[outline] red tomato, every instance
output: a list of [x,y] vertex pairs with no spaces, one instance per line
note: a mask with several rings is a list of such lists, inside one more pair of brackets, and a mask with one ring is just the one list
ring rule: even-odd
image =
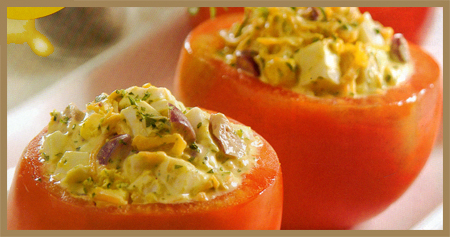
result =
[[178,204],[157,204],[97,207],[91,202],[73,197],[59,186],[48,182],[42,174],[42,164],[39,160],[39,142],[46,132],[45,128],[38,136],[33,139],[25,151],[17,168],[8,199],[7,220],[7,229],[14,229],[280,229],[282,205],[282,184],[281,169],[276,154],[270,145],[262,138],[263,144],[260,150],[259,160],[256,167],[245,177],[242,185],[233,191],[209,201]]
[[[209,7],[198,7],[198,12],[194,13],[191,14],[190,21],[192,26],[194,27],[206,20],[217,17],[221,15],[231,13],[244,12],[244,8],[242,7],[213,7],[215,8]],[[211,11],[213,11],[215,15],[211,17]]]
[[[385,26],[388,26],[393,28],[395,32],[402,33],[406,39],[416,44],[421,44],[426,34],[426,18],[432,14],[432,8],[428,7],[361,7],[359,8],[362,13],[368,11],[374,20],[378,21]],[[190,18],[192,26],[197,26],[202,22],[210,18],[210,9],[207,7],[200,7],[198,13],[194,15]],[[229,7],[227,8],[216,8],[216,16],[218,16],[229,13],[244,12],[244,7]]]
[[401,196],[415,179],[426,162],[432,149],[440,122],[442,110],[442,79],[439,74],[439,68],[435,61],[417,46],[410,44],[412,60],[415,67],[415,73],[403,85],[391,89],[382,95],[373,95],[362,98],[336,98],[330,99],[314,98],[262,83],[258,79],[243,73],[228,65],[213,55],[224,43],[217,31],[228,27],[233,23],[243,19],[243,14],[236,14],[207,21],[193,30],[187,38],[181,53],[176,74],[176,95],[188,106],[196,105],[225,113],[250,126],[267,139],[277,152],[283,169],[284,195],[284,203],[282,229],[347,229],[380,213]]

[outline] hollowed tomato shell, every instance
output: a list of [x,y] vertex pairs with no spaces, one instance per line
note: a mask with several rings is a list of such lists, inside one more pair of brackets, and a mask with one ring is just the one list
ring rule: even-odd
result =
[[225,44],[218,34],[220,29],[228,28],[233,23],[243,19],[243,15],[236,14],[209,20],[194,29],[188,36],[182,49],[176,74],[175,95],[188,106],[196,105],[222,112],[250,126],[269,141],[276,151],[283,167],[284,203],[282,229],[347,229],[380,213],[401,196],[416,178],[426,162],[433,147],[442,116],[442,79],[439,68],[435,61],[417,46],[410,44],[410,49],[415,72],[406,82],[379,95],[373,95],[362,98],[337,98],[327,99],[310,97],[262,83],[257,79],[230,66],[214,55]]
[[243,229],[280,229],[282,210],[282,198],[283,189],[281,169],[277,156],[273,149],[263,138],[259,136],[263,142],[258,158],[257,166],[249,173],[245,177],[242,184],[236,190],[208,201],[179,204],[154,204],[138,205],[132,204],[124,206],[97,207],[92,202],[73,197],[59,186],[49,182],[44,177],[42,171],[42,164],[39,160],[40,141],[46,133],[46,128],[40,134],[33,139],[25,150],[16,170],[8,198],[7,219],[7,226],[8,230],[21,229],[47,229],[51,230],[60,229],[70,230],[75,229],[93,230],[100,229],[140,229],[149,230],[156,229],[161,230],[192,229],[201,230],[205,229],[214,230]]

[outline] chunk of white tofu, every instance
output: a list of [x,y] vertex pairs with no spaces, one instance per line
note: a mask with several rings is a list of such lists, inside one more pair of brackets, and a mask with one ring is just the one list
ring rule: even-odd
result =
[[61,157],[65,151],[65,148],[68,142],[69,138],[68,136],[59,131],[55,131],[45,137],[45,142],[43,147],[41,151],[44,155],[44,156],[48,158],[48,161],[54,164],[56,164]]
[[167,158],[167,154],[161,151],[157,152],[141,152],[134,154],[126,158],[123,165],[123,176],[130,180],[134,180],[138,178],[145,170],[151,170],[155,168]]
[[[161,116],[161,115],[154,107],[150,105],[146,102],[142,101],[137,101],[136,104],[141,112],[144,114],[148,114],[154,116]],[[167,105],[166,103],[166,107],[168,107]]]
[[57,165],[54,173],[53,178],[61,181],[61,185],[66,188],[68,188],[70,192],[80,194],[84,193],[82,182],[87,179],[90,175],[89,156],[89,152],[67,151],[61,158]]
[[381,88],[383,85],[384,75],[385,69],[389,61],[388,55],[385,51],[370,47],[367,47],[368,52],[368,60],[367,67],[364,69],[363,74],[365,78],[365,82],[367,89],[372,88]]
[[195,132],[198,145],[199,144],[201,144],[207,147],[211,150],[218,151],[219,149],[215,143],[213,139],[209,130],[209,114],[205,113],[204,111],[197,107],[194,107],[186,113],[186,117],[192,126]]
[[146,120],[140,120],[136,115],[137,111],[135,107],[130,106],[120,111],[122,112],[119,113],[123,114],[127,122],[131,129],[133,134],[131,135],[135,136],[139,135],[146,136],[149,134],[146,128],[145,121]]
[[300,49],[294,56],[295,61],[297,62],[300,68],[299,85],[302,86],[309,84],[317,80],[329,80],[337,85],[339,83],[341,74],[339,66],[339,57],[329,49],[329,41],[325,40],[322,41],[317,41],[305,47]]
[[66,151],[57,164],[56,168],[54,172],[55,176],[55,178],[59,180],[66,176],[68,172],[78,166],[89,167],[89,153],[87,152],[71,151]]
[[169,108],[168,101],[164,99],[151,103],[152,108],[156,111],[159,113],[157,114],[163,114],[163,113],[167,114]]
[[378,45],[384,45],[385,41],[381,34],[379,32],[379,28],[374,22],[371,17],[370,13],[366,12],[362,15],[364,16],[364,20],[359,26],[359,40],[363,42]]
[[92,113],[87,117],[81,125],[80,134],[86,140],[99,135],[101,132],[99,128],[101,126],[102,120],[105,117],[101,114],[97,113]]
[[197,170],[195,166],[183,160],[170,157],[168,159],[164,160],[158,167],[155,171],[158,178],[158,181],[161,185],[166,191],[166,195],[177,195],[194,191],[193,193],[195,193],[202,190],[210,176],[204,172]]
[[84,181],[90,177],[90,168],[91,167],[87,166],[78,165],[73,168],[69,170],[64,178],[60,181],[61,186],[67,188],[71,193],[80,194],[85,194],[85,192],[83,182]]

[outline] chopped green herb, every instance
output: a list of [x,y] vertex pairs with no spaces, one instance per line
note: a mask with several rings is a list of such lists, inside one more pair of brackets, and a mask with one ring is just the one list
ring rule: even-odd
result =
[[66,116],[59,121],[63,123],[66,124],[67,124],[69,119],[70,118]]
[[189,147],[190,149],[198,151],[199,149],[197,144],[193,143],[189,145]]
[[349,29],[348,25],[344,24],[340,27],[342,28],[340,29],[347,30]]
[[100,94],[102,95],[98,95],[95,99],[95,102],[99,102],[107,98],[107,95],[105,94]]
[[266,7],[258,7],[258,10],[262,17],[266,20],[267,20],[269,13],[269,9]]
[[136,103],[134,99],[129,96],[128,97],[128,98],[130,102],[131,105],[136,105]]
[[244,19],[243,21],[237,30],[236,34],[235,32],[235,37],[239,37],[242,33],[242,30],[244,27],[248,22],[249,18],[247,14],[246,14]]
[[291,71],[294,71],[294,68],[290,63],[286,62],[286,64]]
[[328,21],[327,18],[325,11],[323,7],[318,7],[319,9],[319,11],[320,9],[324,17],[323,21]]
[[387,74],[385,77],[385,81],[389,83],[391,81],[392,77],[390,74]]
[[53,117],[53,121],[57,121],[58,113],[59,112],[54,111],[49,114]]
[[143,95],[142,100],[146,100],[153,94],[148,93],[150,92],[145,92],[144,97]]

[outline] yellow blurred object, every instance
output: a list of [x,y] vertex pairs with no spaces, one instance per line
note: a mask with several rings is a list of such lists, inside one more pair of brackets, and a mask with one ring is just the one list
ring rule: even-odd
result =
[[9,19],[22,20],[30,20],[42,17],[47,16],[63,9],[65,7],[7,7],[7,18]]
[[13,43],[20,44],[27,43],[34,53],[40,56],[46,57],[53,53],[54,49],[53,45],[51,43],[48,38],[35,29],[35,19],[27,20],[21,20],[7,19],[7,44]]

